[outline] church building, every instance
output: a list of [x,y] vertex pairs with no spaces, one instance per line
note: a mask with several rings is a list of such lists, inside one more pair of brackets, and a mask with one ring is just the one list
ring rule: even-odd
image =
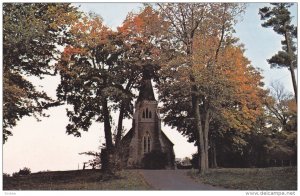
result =
[[135,109],[133,117],[132,127],[128,133],[124,136],[121,142],[121,154],[123,167],[130,168],[142,168],[146,165],[143,161],[144,156],[151,152],[158,152],[164,155],[166,161],[165,168],[168,169],[174,168],[175,154],[174,155],[173,144],[161,129],[161,119],[159,113],[158,107],[158,103],[155,98],[151,81],[151,76],[145,72],[144,72],[139,94],[138,98],[135,104]]

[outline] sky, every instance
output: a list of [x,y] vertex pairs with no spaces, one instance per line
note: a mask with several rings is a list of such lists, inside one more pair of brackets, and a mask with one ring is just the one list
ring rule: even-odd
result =
[[[44,171],[49,170],[53,171],[60,170],[72,170],[82,168],[83,162],[88,160],[92,157],[81,155],[77,153],[88,151],[99,151],[100,144],[104,142],[103,125],[99,123],[93,123],[88,132],[83,132],[82,137],[78,138],[65,134],[65,128],[68,123],[68,119],[66,116],[66,108],[71,106],[62,106],[53,108],[46,112],[51,116],[48,118],[41,118],[42,122],[38,122],[32,117],[25,117],[19,121],[17,125],[13,130],[13,136],[9,137],[7,142],[3,147],[3,171],[10,174],[24,167],[30,167],[32,172]],[[244,44],[246,49],[245,54],[252,63],[252,65],[261,69],[265,84],[269,86],[272,81],[280,81],[288,91],[292,92],[292,84],[289,72],[284,69],[277,70],[271,69],[266,60],[276,53],[281,47],[280,43],[281,37],[274,33],[272,29],[261,28],[261,21],[258,14],[258,9],[269,4],[261,3],[249,3],[242,21],[236,25],[236,36],[240,38],[240,42]],[[132,11],[137,12],[143,6],[139,3],[83,3],[80,8],[83,11],[88,12],[92,11],[102,16],[104,23],[113,29],[122,24],[128,12]],[[193,144],[187,142],[187,139],[175,130],[162,124],[162,129],[169,138],[174,144],[174,150],[177,158],[191,157],[191,154],[195,153],[196,149]],[[56,88],[60,81],[58,76],[48,76],[42,81],[33,77],[29,79],[36,84],[40,90],[44,90],[55,99],[56,92]],[[125,120],[124,125],[128,131],[131,127],[131,120]],[[293,15],[297,17],[297,4],[293,9]],[[116,119],[117,113],[112,116]],[[294,21],[297,25],[296,17]]]

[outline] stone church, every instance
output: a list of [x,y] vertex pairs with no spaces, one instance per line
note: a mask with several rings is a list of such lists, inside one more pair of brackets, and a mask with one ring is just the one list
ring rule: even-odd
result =
[[130,168],[143,168],[144,166],[143,159],[146,154],[154,151],[158,151],[164,153],[166,157],[167,162],[166,169],[174,168],[175,154],[174,155],[173,144],[161,129],[161,119],[159,113],[158,107],[158,103],[155,98],[151,81],[151,76],[145,72],[144,72],[138,98],[135,104],[135,109],[133,117],[132,127],[129,131],[123,138],[121,142],[121,151],[122,163],[123,167]]

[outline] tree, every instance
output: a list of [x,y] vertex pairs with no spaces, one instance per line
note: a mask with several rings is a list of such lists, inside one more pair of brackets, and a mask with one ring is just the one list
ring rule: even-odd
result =
[[3,6],[3,94],[3,142],[7,141],[8,136],[12,135],[11,129],[15,126],[18,120],[25,116],[32,116],[37,117],[46,115],[43,111],[50,107],[59,105],[59,103],[49,97],[45,92],[36,90],[35,86],[28,80],[28,77],[35,76],[41,79],[46,75],[56,75],[53,62],[60,54],[58,47],[64,45],[68,40],[68,29],[76,19],[77,20],[80,14],[71,4],[66,3],[60,4],[32,3],[4,3]]
[[67,133],[79,137],[81,136],[80,129],[87,131],[93,120],[104,123],[104,130],[107,149],[112,150],[113,146],[111,127],[110,107],[108,103],[110,99],[115,99],[119,96],[123,96],[123,89],[117,81],[116,75],[118,67],[116,63],[120,52],[117,48],[119,42],[116,38],[115,34],[103,25],[101,18],[94,15],[90,17],[86,16],[72,27],[71,31],[74,41],[65,47],[63,54],[57,65],[61,78],[61,82],[57,89],[57,95],[59,99],[69,104],[73,105],[73,111],[68,110],[67,112],[70,122],[67,127]]
[[[61,76],[61,83],[57,89],[57,94],[59,99],[73,105],[73,111],[67,111],[70,122],[67,126],[67,133],[80,137],[81,135],[81,130],[87,131],[93,121],[104,123],[105,143],[107,152],[103,153],[103,156],[113,154],[117,156],[116,150],[118,149],[123,129],[122,122],[125,117],[130,117],[133,112],[132,101],[135,96],[132,90],[138,88],[142,73],[146,66],[151,64],[154,71],[156,66],[153,62],[154,56],[158,56],[157,52],[153,47],[149,27],[151,20],[155,17],[155,13],[148,9],[146,9],[136,16],[131,14],[127,17],[122,26],[118,28],[118,32],[114,32],[104,26],[102,20],[99,16],[95,15],[86,16],[80,21],[72,27],[71,32],[75,41],[66,46],[61,59],[57,65]],[[111,111],[119,111],[118,125],[114,144],[112,134],[112,120]],[[105,163],[110,163],[103,157]],[[111,166],[106,167],[107,169]]]
[[82,152],[78,154],[81,155],[86,155],[91,156],[94,158],[88,161],[89,162],[84,162],[83,170],[84,170],[86,166],[85,164],[89,164],[87,165],[92,167],[92,169],[100,168],[101,166],[100,154],[101,153],[92,151],[88,151],[86,152]]
[[286,67],[290,70],[294,91],[296,103],[297,101],[297,86],[296,79],[294,71],[297,67],[297,57],[296,53],[297,49],[295,45],[295,39],[297,39],[297,27],[291,24],[292,19],[291,14],[288,9],[294,4],[292,3],[271,3],[272,7],[266,7],[258,9],[261,16],[261,20],[266,21],[261,25],[266,28],[273,27],[273,30],[280,35],[284,35],[284,39],[285,40],[281,41],[282,46],[282,50],[267,60],[271,67],[272,68],[282,68]]
[[103,24],[101,17],[91,13],[89,16],[85,16],[72,27],[70,31],[74,41],[66,46],[60,60],[56,65],[61,77],[61,82],[57,89],[57,96],[59,100],[67,103],[73,106],[73,110],[67,110],[67,115],[69,118],[69,123],[66,128],[67,134],[71,134],[77,137],[81,137],[81,130],[88,131],[93,122],[99,122],[103,123],[103,128],[105,139],[105,146],[102,150],[101,155],[102,167],[105,172],[113,174],[116,169],[112,163],[116,162],[114,154],[115,150],[113,141],[112,130],[112,121],[111,112],[122,99],[130,99],[132,95],[125,91],[123,85],[126,80],[124,77],[120,77],[124,71],[120,62],[123,51],[123,41],[118,37],[116,33],[112,31]]
[[[223,78],[215,79],[218,74],[214,73],[217,69],[219,54],[224,48],[228,44],[234,41],[231,35],[235,17],[243,11],[243,7],[239,4],[215,3],[208,4],[204,3],[180,3],[178,4],[168,3],[158,4],[160,14],[170,24],[169,33],[173,36],[170,42],[177,42],[176,48],[177,54],[169,62],[165,63],[161,73],[162,77],[160,88],[160,97],[164,103],[164,111],[167,116],[165,120],[170,126],[176,126],[178,130],[190,136],[190,141],[195,141],[198,148],[199,169],[202,174],[208,169],[209,127],[213,107],[214,93],[224,92],[221,86]],[[190,128],[194,132],[189,132]],[[180,100],[175,98],[180,97]]]
[[296,132],[297,128],[297,124],[296,120],[297,116],[296,102],[292,99],[292,94],[285,91],[284,87],[281,83],[277,82],[271,82],[270,96],[266,98],[265,103],[266,106],[268,110],[266,111],[268,112],[270,121],[269,124],[272,124],[277,130],[282,131],[291,131]]
[[[205,109],[209,107],[210,112],[207,130],[208,134],[210,153],[212,157],[215,156],[214,147],[216,142],[220,140],[224,140],[224,137],[229,137],[228,140],[238,146],[246,145],[245,136],[252,133],[257,117],[263,112],[262,107],[264,92],[261,88],[261,76],[253,67],[249,66],[249,62],[243,57],[243,53],[239,48],[229,47],[224,54],[221,51],[219,62],[213,74],[205,68],[199,69],[199,79],[197,78],[198,88],[202,90],[201,94],[207,98],[206,103],[209,101],[210,105],[201,104],[200,112],[205,115]],[[167,124],[177,128],[182,133],[189,136],[189,142],[197,141],[195,133],[193,132],[194,126],[192,122],[193,116],[189,114],[192,109],[191,100],[189,96],[189,88],[187,88],[186,73],[183,68],[177,69],[173,67],[174,71],[170,72],[170,68],[166,68],[169,73],[170,78],[163,78],[168,82],[161,82],[161,99],[164,103],[163,111],[166,115],[164,120]],[[172,75],[172,84],[167,80],[170,80]],[[208,123],[203,119],[203,124]],[[164,71],[163,75],[167,76]],[[215,159],[211,158],[212,162]]]
[[[133,91],[138,89],[140,87],[143,70],[151,68],[152,77],[157,81],[156,73],[159,68],[158,61],[161,49],[158,45],[159,40],[163,40],[163,35],[161,31],[165,26],[164,22],[159,18],[157,14],[151,7],[147,6],[139,13],[135,14],[129,13],[126,18],[122,25],[118,29],[118,35],[123,42],[123,48],[122,59],[119,63],[124,68],[122,73],[124,80],[125,90],[133,94]],[[122,130],[122,121],[125,116],[125,110],[128,105],[132,100],[133,96],[131,99],[122,100],[120,103],[119,108],[120,113],[119,114],[117,131],[116,138],[116,147],[120,143]]]
[[[286,166],[287,165],[295,164],[297,151],[296,142],[296,124],[295,119],[297,118],[296,107],[296,103],[292,94],[286,92],[281,84],[273,82],[271,86],[270,93],[262,96],[263,110],[260,114],[258,112],[256,121],[250,121],[252,125],[250,131],[242,134],[231,129],[225,132],[224,131],[212,132],[215,139],[218,163],[222,167],[262,167],[278,165]],[[212,130],[220,129],[220,125],[215,120],[211,124]],[[234,158],[235,162],[231,162]]]
[[267,109],[266,113],[268,116],[268,126],[273,137],[270,141],[267,146],[270,156],[274,159],[289,160],[293,160],[294,163],[298,157],[296,157],[297,151],[297,106],[296,102],[291,93],[286,92],[282,84],[278,82],[272,82],[270,91],[270,95],[266,98],[265,103]]

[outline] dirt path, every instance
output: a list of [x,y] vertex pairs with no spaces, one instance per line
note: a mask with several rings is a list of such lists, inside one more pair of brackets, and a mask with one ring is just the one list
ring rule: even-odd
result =
[[218,187],[214,187],[210,185],[202,184],[198,182],[196,182],[186,175],[187,171],[188,170],[140,170],[140,172],[144,177],[147,182],[156,190],[225,190],[223,189]]

